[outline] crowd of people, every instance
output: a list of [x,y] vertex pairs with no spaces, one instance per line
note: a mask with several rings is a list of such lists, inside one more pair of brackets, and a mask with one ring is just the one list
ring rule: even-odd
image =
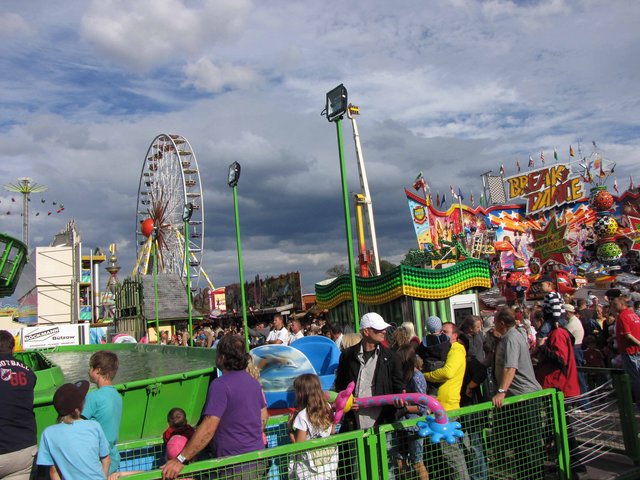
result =
[[[359,333],[343,333],[341,327],[316,318],[304,325],[297,317],[286,324],[282,315],[275,314],[270,330],[260,323],[249,331],[252,345],[269,344],[289,345],[306,334],[322,334],[333,340],[341,351],[333,389],[338,392],[355,382],[354,397],[365,397],[402,393],[426,393],[436,397],[446,411],[491,400],[499,417],[505,398],[554,387],[570,398],[587,393],[597,379],[578,372],[578,366],[621,367],[629,374],[637,406],[640,410],[640,293],[636,288],[629,292],[615,286],[606,292],[603,304],[594,294],[580,300],[555,292],[553,278],[546,276],[540,280],[545,299],[537,304],[499,307],[491,319],[471,315],[457,325],[431,315],[425,322],[425,335],[420,339],[409,321],[395,328],[376,312],[365,313],[359,321]],[[118,369],[118,356],[109,350],[95,352],[89,363],[89,379],[98,387],[89,393],[89,381],[61,385],[52,399],[58,415],[58,423],[45,429],[37,448],[33,402],[34,374],[13,356],[14,340],[10,333],[0,330],[0,365],[3,369],[0,391],[5,407],[0,412],[4,435],[0,436],[0,477],[27,478],[34,463],[48,469],[51,478],[120,478],[117,445],[123,400],[112,384]],[[167,414],[168,427],[163,438],[167,444],[168,461],[162,466],[163,478],[176,478],[186,463],[201,458],[205,451],[217,457],[241,454],[265,448],[266,400],[240,328],[232,325],[225,328],[196,330],[194,343],[217,350],[217,364],[223,375],[211,382],[200,422],[195,429],[188,424],[184,411],[177,406]],[[424,454],[439,455],[458,479],[486,478],[487,470],[479,431],[468,430],[462,444],[431,444],[406,431],[398,432],[397,449],[392,460],[399,472],[411,470],[422,480],[430,478]],[[332,408],[325,398],[317,375],[304,374],[293,383],[297,405],[288,423],[293,443],[335,434]],[[289,462],[289,478],[352,478],[354,463],[339,447],[329,447],[298,455]],[[391,405],[354,408],[344,415],[339,429],[342,433],[426,415],[426,409],[400,400]],[[530,473],[541,467],[534,457],[541,446],[526,433],[528,422],[524,418],[509,431],[494,431],[494,438],[511,435],[523,440],[523,456]],[[267,461],[258,460],[233,467],[235,478],[257,478],[267,473]],[[579,453],[571,458],[575,477],[581,469]],[[577,446],[569,423],[569,445]],[[76,454],[78,444],[83,444],[83,455]]]

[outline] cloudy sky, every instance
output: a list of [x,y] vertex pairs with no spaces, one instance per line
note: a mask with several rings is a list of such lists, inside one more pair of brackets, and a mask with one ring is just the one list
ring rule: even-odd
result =
[[[178,133],[189,139],[198,159],[205,200],[206,244],[204,267],[218,287],[238,281],[232,195],[226,183],[227,166],[235,160],[243,165],[238,194],[246,279],[300,270],[305,293],[333,266],[347,260],[335,126],[320,116],[326,92],[342,82],[349,88],[350,101],[360,106],[359,127],[373,202],[381,258],[397,263],[416,242],[404,193],[421,170],[434,191],[448,192],[451,184],[479,198],[482,172],[498,171],[503,161],[508,172],[544,150],[548,160],[556,147],[561,159],[566,159],[569,144],[589,152],[594,139],[605,157],[616,162],[618,182],[625,187],[640,164],[640,54],[640,2],[573,0],[478,1],[472,0],[317,2],[226,0],[68,0],[64,2],[4,0],[0,18],[0,180],[3,185],[25,175],[49,187],[45,200],[64,203],[62,213],[32,215],[31,245],[46,245],[68,220],[74,218],[87,248],[117,243],[123,278],[134,266],[136,201],[141,169],[149,143],[160,133]],[[19,208],[4,189],[0,193],[1,230],[21,237]],[[349,192],[360,190],[350,125],[344,121]]]

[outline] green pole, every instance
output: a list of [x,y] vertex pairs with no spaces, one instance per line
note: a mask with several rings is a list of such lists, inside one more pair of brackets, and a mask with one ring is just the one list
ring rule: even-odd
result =
[[240,234],[239,214],[238,209],[237,186],[232,186],[233,195],[236,235],[237,249],[239,276],[242,306],[243,325],[246,347],[247,353],[250,348],[248,332],[248,326],[246,308],[246,300],[244,284],[243,269],[242,254]]
[[416,333],[421,340],[423,336],[422,315],[422,306],[423,302],[422,300],[414,299],[413,302],[413,307],[415,322],[416,329]]
[[337,132],[340,166],[341,180],[342,186],[346,233],[348,250],[349,271],[350,275],[352,300],[354,317],[354,328],[356,333],[359,332],[359,320],[358,303],[356,283],[354,255],[353,256],[352,236],[350,218],[349,200],[347,186],[346,172],[343,149],[342,130],[341,126],[342,116],[335,121]]
[[155,312],[155,321],[157,337],[157,344],[161,343],[160,342],[159,314],[158,296],[157,275],[157,249],[156,238],[152,239],[153,244],[154,262],[154,269],[153,273],[154,285],[154,290]]
[[191,284],[190,278],[189,257],[190,252],[189,249],[189,234],[188,221],[184,221],[185,241],[185,266],[186,286],[187,290],[188,310],[189,334],[189,339],[192,346],[194,345],[193,340],[193,326],[192,307]]

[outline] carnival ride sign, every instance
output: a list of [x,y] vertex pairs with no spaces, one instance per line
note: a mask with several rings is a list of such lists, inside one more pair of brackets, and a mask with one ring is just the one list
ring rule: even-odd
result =
[[555,164],[550,166],[509,177],[504,180],[508,185],[509,199],[524,198],[527,202],[527,215],[543,211],[581,199],[584,195],[582,180],[579,175],[573,176],[569,164]]
[[567,266],[571,265],[570,259],[573,253],[568,242],[566,241],[565,236],[567,228],[567,224],[558,225],[556,218],[552,217],[544,228],[541,230],[532,229],[533,242],[532,245],[534,252],[533,256],[538,259],[541,267],[550,262],[555,262]]

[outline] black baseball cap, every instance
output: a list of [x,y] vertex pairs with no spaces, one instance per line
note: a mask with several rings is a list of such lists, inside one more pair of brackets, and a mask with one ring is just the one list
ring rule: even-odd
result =
[[64,384],[57,389],[54,395],[53,400],[54,407],[59,415],[62,416],[70,414],[76,409],[81,409],[85,397],[90,387],[90,383],[85,380],[74,383],[68,383]]

